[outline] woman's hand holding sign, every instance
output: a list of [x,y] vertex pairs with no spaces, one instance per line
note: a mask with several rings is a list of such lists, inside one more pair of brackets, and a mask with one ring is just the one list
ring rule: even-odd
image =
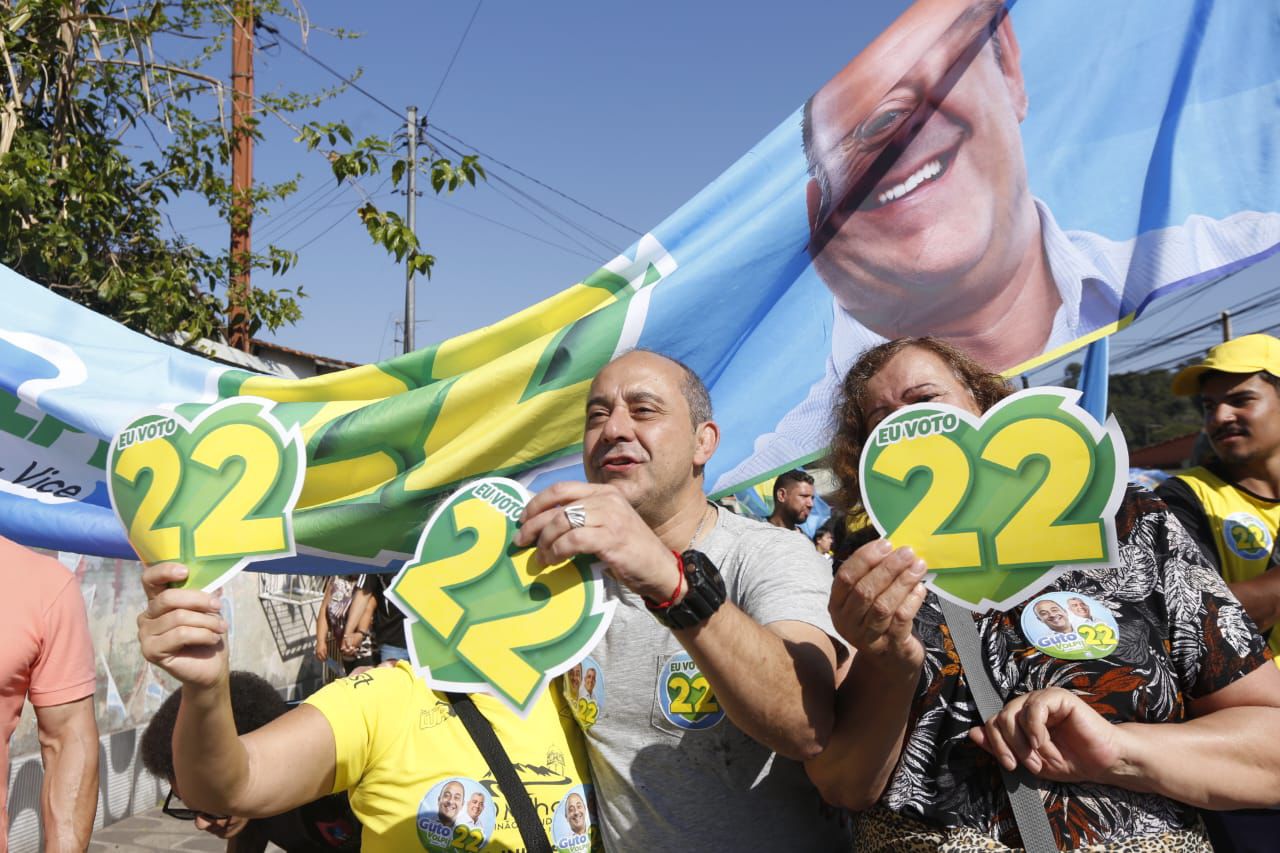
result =
[[895,548],[886,540],[880,539],[861,546],[839,568],[833,581],[829,610],[835,628],[854,648],[853,662],[838,692],[837,722],[825,752],[805,763],[807,773],[834,804],[862,812],[875,804],[898,760],[912,696],[924,661],[924,647],[913,631],[914,620],[927,592],[921,581],[929,569],[910,547]]
[[854,648],[864,663],[901,672],[918,672],[924,657],[924,647],[913,633],[913,621],[926,594],[926,589],[921,582],[928,569],[909,547],[894,549],[888,541],[881,539],[863,545],[842,564],[834,579],[829,609],[835,628]]

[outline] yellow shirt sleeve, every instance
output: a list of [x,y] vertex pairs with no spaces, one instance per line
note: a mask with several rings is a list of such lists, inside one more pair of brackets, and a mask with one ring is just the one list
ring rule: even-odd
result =
[[393,668],[381,667],[334,681],[303,701],[323,713],[333,731],[336,753],[336,767],[332,792],[351,790],[399,736],[403,727],[403,715],[397,714],[400,719],[380,720],[382,711],[403,709],[411,699],[414,676],[406,664],[402,663]]

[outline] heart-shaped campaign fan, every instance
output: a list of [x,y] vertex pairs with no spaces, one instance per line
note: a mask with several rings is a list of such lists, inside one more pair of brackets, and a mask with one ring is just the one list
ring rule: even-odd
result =
[[874,526],[896,546],[911,546],[929,565],[925,583],[937,594],[976,611],[1006,609],[1029,598],[1068,569],[1084,565],[1114,563],[1118,555],[1114,518],[1127,484],[1127,449],[1114,417],[1104,427],[1076,404],[1080,392],[1061,388],[1036,388],[1010,395],[980,418],[946,404],[924,403],[901,408],[879,424],[869,436],[860,461],[862,501]]
[[234,397],[207,408],[190,420],[170,411],[149,413],[136,419],[113,438],[108,456],[109,488],[112,505],[138,555],[146,565],[169,561],[184,563],[191,572],[182,586],[212,591],[251,562],[295,554],[292,514],[302,488],[305,465],[304,443],[297,426],[287,430],[270,412],[275,403],[260,398]]
[[409,644],[412,661],[433,688],[448,691],[493,693],[519,713],[526,713],[551,678],[576,664],[595,646],[609,624],[614,604],[605,602],[600,572],[588,556],[545,567],[531,548],[519,549],[512,544],[517,522],[531,494],[518,483],[502,478],[485,478],[463,487],[437,508],[420,537],[414,559],[398,573],[389,590],[390,598],[410,617]]

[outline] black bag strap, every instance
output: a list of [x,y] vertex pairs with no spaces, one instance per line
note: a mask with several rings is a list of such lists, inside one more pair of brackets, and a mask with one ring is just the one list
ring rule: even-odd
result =
[[477,708],[468,694],[448,693],[446,695],[492,772],[514,820],[528,853],[554,853],[542,821],[526,789],[491,724]]
[[[971,611],[939,596],[938,600],[968,684],[983,721],[986,722],[1002,710],[1004,703],[991,679],[983,658],[980,639]],[[1019,764],[1012,772],[1000,769],[1026,853],[1047,853],[1058,850],[1034,777]]]

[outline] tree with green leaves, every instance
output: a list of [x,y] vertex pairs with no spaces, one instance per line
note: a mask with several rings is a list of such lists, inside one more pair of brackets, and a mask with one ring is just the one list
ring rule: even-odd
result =
[[[1176,369],[1157,369],[1111,374],[1108,383],[1108,411],[1115,414],[1131,448],[1136,449],[1193,432],[1200,428],[1202,418],[1192,399],[1174,396],[1170,387]],[[1074,362],[1066,366],[1067,380],[1063,383],[1069,387],[1078,387],[1082,365]]]
[[[300,176],[274,183],[256,184],[245,199],[233,194],[229,166],[233,145],[229,87],[207,67],[221,58],[235,18],[248,9],[237,0],[0,0],[0,262],[60,294],[143,332],[217,338],[228,314],[229,250],[211,253],[165,227],[164,205],[188,193],[204,199],[228,223],[246,207],[259,216],[297,190]],[[258,95],[256,113],[240,132],[261,139],[264,116],[280,120],[302,146],[327,156],[335,179],[352,183],[391,164],[393,183],[403,182],[407,165],[390,140],[372,137],[356,140],[345,124],[308,121],[306,115],[344,90],[342,85],[325,91]],[[373,240],[416,271],[429,275],[434,260],[397,214],[381,210],[367,197],[358,213]],[[254,287],[247,306],[254,330],[264,325],[271,330],[300,319],[302,289]],[[417,163],[437,192],[448,192],[486,177],[474,155],[451,160],[435,153]],[[310,26],[299,6],[279,0],[255,0],[252,13],[267,27]],[[246,259],[249,268],[283,276],[297,261],[294,253],[269,244]]]

